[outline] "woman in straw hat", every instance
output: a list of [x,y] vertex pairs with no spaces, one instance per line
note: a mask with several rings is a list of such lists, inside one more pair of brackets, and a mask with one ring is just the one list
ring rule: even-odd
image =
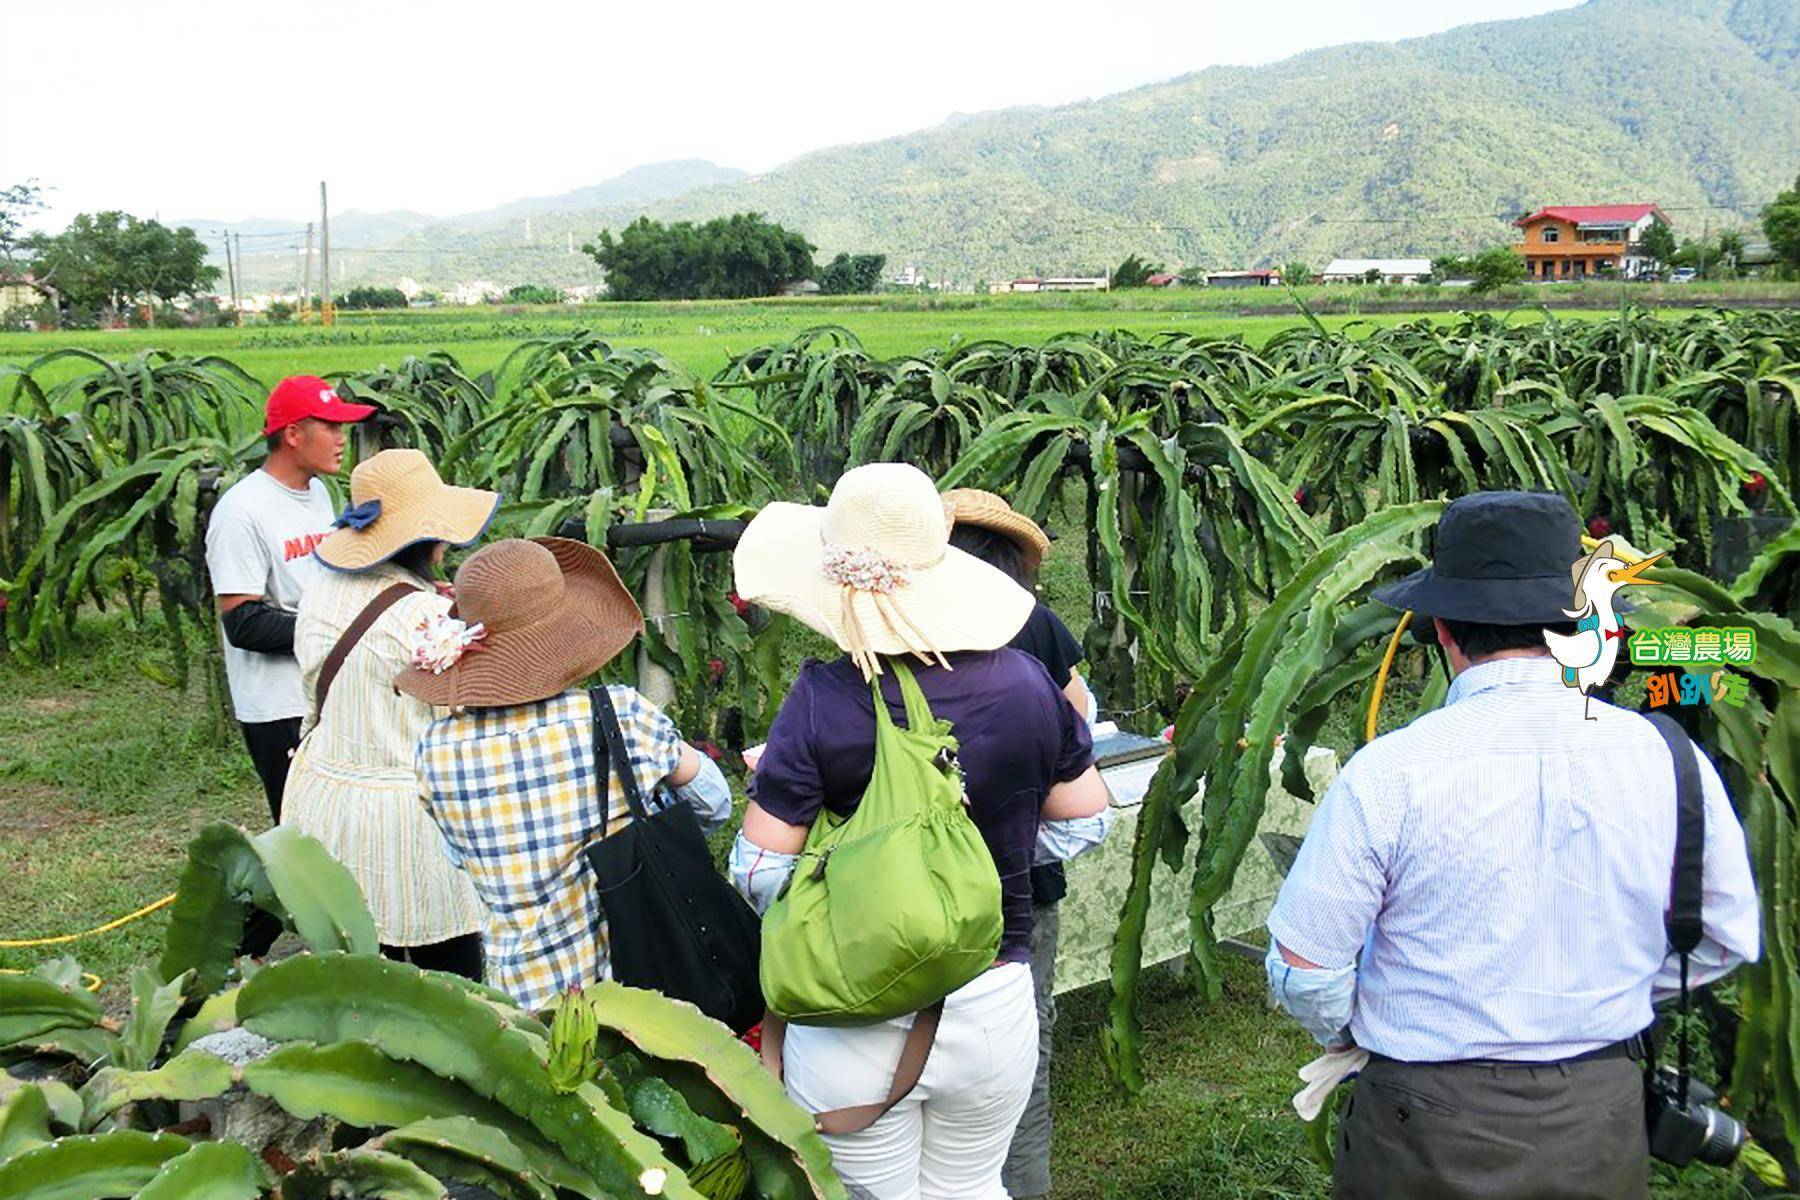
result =
[[[1029,1091],[1037,1055],[1037,1025],[1030,970],[1032,905],[1029,875],[1039,820],[1093,816],[1106,805],[1087,729],[1038,661],[1007,646],[1033,612],[1033,596],[1002,573],[950,545],[948,510],[928,477],[907,464],[871,464],[845,473],[824,509],[777,502],[764,508],[746,529],[735,553],[736,589],[744,599],[791,614],[847,651],[842,659],[804,663],[778,714],[756,768],[750,805],[731,857],[734,880],[760,909],[774,899],[821,810],[853,812],[873,771],[876,721],[868,680],[886,675],[884,657],[913,655],[916,678],[935,716],[949,721],[957,739],[972,818],[995,860],[1002,886],[1003,935],[994,967],[946,998],[937,1037],[919,1084],[908,1097],[859,1134],[826,1137],[840,1175],[876,1196],[1001,1200],[1001,1167]],[[911,1018],[858,1028],[789,1025],[783,1052],[789,1094],[810,1110],[821,1111],[877,1101],[889,1086]],[[895,719],[905,719],[900,690],[884,678],[882,695]]]
[[[298,610],[295,645],[310,713],[288,774],[283,821],[320,840],[355,876],[373,913],[384,955],[476,979],[481,978],[481,930],[486,915],[468,877],[445,857],[437,831],[418,805],[413,763],[419,738],[434,715],[429,705],[394,691],[392,677],[410,660],[409,639],[416,627],[441,619],[451,606],[434,581],[447,547],[474,543],[491,520],[500,498],[493,492],[445,485],[423,453],[408,448],[378,453],[356,466],[351,478],[351,504],[313,554],[329,570],[308,590]],[[359,632],[350,628],[374,614]]]
[[[1039,1032],[1037,1068],[1028,1102],[1009,1151],[1001,1179],[1013,1197],[1043,1197],[1051,1191],[1050,1162],[1052,1119],[1048,1085],[1056,1010],[1053,987],[1059,924],[1058,904],[1068,891],[1063,863],[1099,846],[1110,830],[1112,811],[1109,806],[1092,818],[1041,823],[1031,876],[1033,906],[1032,971]],[[950,543],[1000,570],[1023,587],[1034,588],[1037,571],[1051,544],[1045,532],[1034,522],[992,492],[965,488],[944,493],[954,523]],[[1091,725],[1097,720],[1097,703],[1075,666],[1082,659],[1082,648],[1056,613],[1040,599],[1011,645],[1041,662],[1077,712]]]
[[[555,538],[501,540],[472,555],[456,574],[457,617],[419,638],[413,664],[393,681],[415,699],[450,710],[424,732],[417,758],[418,789],[449,850],[468,872],[487,908],[487,980],[529,1010],[540,1010],[565,989],[608,976],[606,919],[583,848],[630,825],[631,813],[617,777],[609,770],[605,795],[597,785],[593,705],[582,683],[613,659],[645,628],[641,612],[605,555],[584,543]],[[631,687],[607,686],[640,793],[652,810],[678,799],[691,805],[709,834],[731,813],[730,791],[716,765],[683,741],[670,719]]]

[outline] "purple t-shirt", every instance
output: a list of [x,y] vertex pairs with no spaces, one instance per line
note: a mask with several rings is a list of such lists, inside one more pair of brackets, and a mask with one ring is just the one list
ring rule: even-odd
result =
[[[995,860],[1001,880],[1004,923],[1000,959],[1029,962],[1032,907],[1030,871],[1041,808],[1052,785],[1079,777],[1093,761],[1089,730],[1037,660],[1015,649],[949,654],[952,670],[908,661],[935,716],[951,723],[966,781],[971,816]],[[854,811],[873,771],[875,717],[870,689],[848,656],[828,663],[807,659],[779,711],[750,785],[751,795],[767,813],[791,825],[811,825],[823,805],[839,815]],[[890,672],[880,679],[891,717],[904,727],[905,709],[898,684]]]

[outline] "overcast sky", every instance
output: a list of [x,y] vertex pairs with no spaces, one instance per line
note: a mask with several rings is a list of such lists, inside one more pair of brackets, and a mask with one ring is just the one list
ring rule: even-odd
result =
[[306,217],[316,206],[318,180],[329,180],[333,210],[409,208],[441,216],[591,184],[644,162],[693,157],[760,172],[812,149],[920,130],[957,113],[1091,98],[1218,64],[1261,64],[1324,45],[1419,36],[1470,22],[1519,17],[1571,6],[1571,0],[1083,0],[957,0],[730,0],[726,3],[409,0],[315,0],[279,5],[253,0],[0,0],[0,186],[37,177],[53,207],[37,224],[59,229],[75,212],[112,208],[167,218]]

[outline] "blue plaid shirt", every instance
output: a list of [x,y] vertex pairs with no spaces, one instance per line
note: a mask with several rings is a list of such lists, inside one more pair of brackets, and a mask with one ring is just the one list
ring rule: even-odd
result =
[[[450,855],[466,869],[489,912],[485,947],[488,982],[513,996],[528,1011],[538,1010],[571,985],[591,983],[608,976],[607,931],[593,876],[581,850],[630,824],[631,816],[616,777],[610,777],[604,822],[595,780],[592,706],[585,690],[573,690],[541,702],[513,707],[464,710],[432,723],[419,746],[417,765],[425,806],[439,827]],[[652,811],[668,801],[661,784],[679,763],[682,742],[672,721],[632,688],[608,686],[641,795]]]

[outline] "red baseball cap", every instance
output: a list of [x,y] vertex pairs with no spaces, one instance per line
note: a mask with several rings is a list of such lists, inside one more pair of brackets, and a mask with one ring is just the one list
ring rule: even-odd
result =
[[312,418],[335,423],[353,423],[365,419],[375,411],[374,406],[341,401],[330,383],[322,378],[311,376],[295,376],[282,380],[272,391],[267,401],[263,434],[267,436],[307,418]]

